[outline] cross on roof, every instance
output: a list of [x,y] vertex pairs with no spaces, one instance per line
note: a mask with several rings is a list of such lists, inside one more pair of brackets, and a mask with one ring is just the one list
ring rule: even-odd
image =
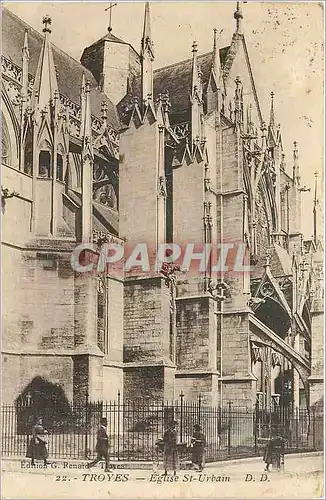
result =
[[109,11],[109,26],[108,28],[109,34],[112,30],[112,8],[118,5],[117,4],[117,3],[110,2],[109,8],[108,6],[105,10],[105,11]]

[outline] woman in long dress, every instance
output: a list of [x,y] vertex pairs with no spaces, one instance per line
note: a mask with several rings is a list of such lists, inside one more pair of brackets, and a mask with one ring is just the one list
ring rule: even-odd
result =
[[26,457],[31,459],[31,466],[35,465],[35,460],[43,460],[45,466],[47,463],[48,453],[46,444],[47,442],[47,436],[48,432],[44,429],[43,424],[42,418],[38,417],[35,424],[32,428],[32,437],[30,442],[28,446]]
[[173,470],[175,476],[179,466],[179,460],[177,444],[177,433],[176,429],[177,423],[176,421],[172,421],[165,432],[163,436],[164,452],[164,464],[165,474],[167,474],[169,470]]
[[276,433],[274,433],[267,443],[264,454],[264,461],[266,464],[265,471],[269,471],[270,464],[274,470],[281,471],[281,464],[284,463],[284,452],[285,442],[283,438]]
[[200,471],[202,471],[204,467],[205,461],[205,455],[206,439],[199,424],[195,424],[194,427],[194,431],[193,435],[191,439],[192,451],[192,462],[195,467]]

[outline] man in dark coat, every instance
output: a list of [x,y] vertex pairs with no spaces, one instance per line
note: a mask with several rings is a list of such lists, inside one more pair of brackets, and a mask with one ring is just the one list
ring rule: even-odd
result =
[[199,472],[203,470],[205,462],[205,455],[206,439],[199,424],[194,424],[194,433],[191,439],[192,451],[192,462],[194,466],[198,468]]
[[164,452],[164,465],[165,475],[167,475],[168,470],[173,470],[175,476],[179,466],[179,457],[177,443],[177,430],[176,432],[177,421],[173,420],[169,425],[165,432],[163,436]]
[[95,465],[104,458],[105,462],[105,472],[113,472],[110,468],[109,449],[109,438],[107,432],[107,421],[106,417],[101,419],[101,424],[97,432],[97,442],[95,450],[97,453],[97,458],[93,461],[88,464],[89,468]]

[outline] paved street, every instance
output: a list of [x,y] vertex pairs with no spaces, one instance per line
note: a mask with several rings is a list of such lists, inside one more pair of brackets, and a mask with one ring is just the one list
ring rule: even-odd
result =
[[271,472],[268,476],[263,471],[264,465],[261,459],[253,459],[222,463],[208,466],[202,474],[192,471],[181,471],[176,478],[168,476],[164,482],[160,471],[116,469],[113,473],[106,473],[99,467],[95,467],[91,470],[84,469],[84,462],[53,463],[46,469],[27,469],[20,461],[3,461],[2,465],[3,471],[2,498],[9,498],[144,498],[226,498],[230,497],[243,498],[319,498],[323,496],[323,454],[312,454],[308,456],[293,455],[286,457],[286,469],[284,473]]

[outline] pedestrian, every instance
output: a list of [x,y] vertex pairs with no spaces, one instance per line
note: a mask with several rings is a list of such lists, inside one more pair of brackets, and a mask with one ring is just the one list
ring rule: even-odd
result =
[[263,460],[266,464],[265,471],[269,471],[269,468],[272,462],[272,439],[269,439],[265,447]]
[[191,439],[192,451],[192,462],[195,468],[198,468],[199,472],[203,470],[205,463],[205,455],[206,439],[204,434],[203,434],[201,426],[198,424],[194,424],[194,431],[193,435]]
[[174,420],[170,422],[170,423],[163,436],[164,452],[164,464],[165,474],[166,476],[169,470],[173,470],[175,476],[179,466],[179,460],[177,442],[177,431],[176,429],[178,422]]
[[281,465],[284,466],[284,455],[285,441],[282,436],[277,433],[276,434],[273,439],[272,463],[272,468],[277,470],[278,471],[282,470],[281,469]]
[[105,460],[105,472],[112,472],[112,469],[110,468],[109,449],[109,438],[107,432],[107,419],[101,417],[100,426],[97,432],[97,441],[95,450],[97,454],[96,459],[88,464],[89,469],[90,468],[97,464],[97,463],[103,459]]
[[32,428],[32,437],[29,443],[27,450],[26,457],[31,459],[31,465],[34,466],[35,464],[35,460],[43,460],[45,467],[48,463],[47,461],[48,455],[47,446],[47,440],[48,432],[43,426],[43,422],[41,417],[37,417],[35,424]]
[[284,465],[284,452],[285,440],[278,433],[275,429],[274,429],[270,438],[265,448],[264,457],[264,461],[266,464],[265,471],[269,471],[270,464],[272,465],[272,469],[279,471],[281,470],[281,464]]

